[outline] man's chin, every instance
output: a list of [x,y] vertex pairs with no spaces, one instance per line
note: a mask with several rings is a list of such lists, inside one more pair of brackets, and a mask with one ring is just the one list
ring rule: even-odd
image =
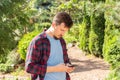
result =
[[57,40],[61,38],[62,37],[55,37],[55,36],[53,37]]

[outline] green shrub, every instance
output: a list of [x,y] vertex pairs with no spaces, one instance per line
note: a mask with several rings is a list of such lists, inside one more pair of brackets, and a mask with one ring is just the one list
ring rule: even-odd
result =
[[62,3],[62,4],[58,6],[56,10],[58,11],[56,12],[60,12],[63,11],[68,12],[71,16],[74,22],[74,23],[78,23],[82,22],[83,13],[82,13],[84,1],[72,0],[68,0],[70,1],[66,1]]
[[19,41],[18,48],[18,53],[19,53],[21,58],[25,60],[26,56],[27,49],[30,42],[34,37],[42,31],[43,30],[39,31],[34,31],[30,33],[24,35],[22,39]]
[[114,69],[118,66],[120,65],[120,22],[119,24],[120,20],[119,21],[120,17],[120,14],[119,16],[120,8],[119,10],[120,2],[113,2],[109,3],[106,3],[106,8],[107,6],[105,14],[106,21],[105,25],[106,23],[105,34],[103,49],[103,55],[105,59],[106,60],[111,64],[111,68]]
[[104,10],[104,4],[103,4],[99,3],[101,4],[96,4],[93,6],[97,9],[95,11],[94,9],[91,15],[91,25],[89,37],[89,49],[90,53],[96,55],[94,56],[102,57],[102,51],[104,40],[104,33],[105,25]]
[[[7,58],[6,62],[5,63],[1,63],[0,66],[0,72],[5,73],[13,72],[18,66],[15,65],[17,65],[23,62],[24,61],[20,58],[20,54],[17,53],[17,48],[16,48],[10,52],[7,56],[6,58]],[[19,65],[19,67],[20,67],[20,66]]]
[[2,64],[4,63],[0,64],[0,72],[7,73],[11,72],[11,70],[12,72],[14,68],[12,68],[14,67],[10,65],[12,64]]
[[[120,66],[120,32],[116,29],[117,30],[112,29],[114,30],[110,30],[110,34],[108,36],[106,31],[105,43],[106,42],[105,44],[104,42],[104,56],[105,60],[106,60],[111,64],[111,68],[116,68],[119,64]],[[109,33],[109,32],[108,31],[108,33]]]
[[90,5],[86,4],[86,2],[84,2],[84,16],[83,14],[84,18],[83,16],[83,20],[82,24],[78,27],[80,27],[79,32],[80,33],[79,36],[79,44],[80,42],[79,46],[81,49],[87,52],[89,52],[88,45],[89,41],[89,37],[90,23],[90,15],[88,13],[89,11],[90,10],[86,8]]
[[79,26],[77,25],[73,25],[73,27],[69,30],[71,31],[69,31],[65,34],[64,38],[67,44],[68,43],[77,42],[79,37],[78,35],[79,33]]
[[117,68],[111,71],[107,78],[104,80],[119,80],[120,78],[120,67]]
[[105,0],[90,0],[93,2],[105,2]]
[[83,19],[83,23],[78,27],[80,27],[79,32],[79,44],[80,42],[79,47],[84,51],[89,52],[88,46],[89,42],[89,35],[90,25],[89,16],[87,16]]
[[66,42],[67,43],[71,43],[75,41],[77,41],[77,40],[73,34],[66,33],[68,34],[65,34],[64,38]]
[[16,48],[10,52],[7,56],[7,59],[6,64],[16,65],[22,62],[22,59],[20,58],[20,54],[17,53],[17,48]]
[[111,69],[112,67],[113,69],[120,65],[120,46],[119,48],[120,45],[116,44],[112,45],[114,46],[110,45],[113,46],[109,48],[111,49],[107,52],[109,53],[106,57],[106,58],[111,65]]
[[41,27],[45,28],[49,28],[51,25],[51,23],[45,22],[40,24],[40,29]]

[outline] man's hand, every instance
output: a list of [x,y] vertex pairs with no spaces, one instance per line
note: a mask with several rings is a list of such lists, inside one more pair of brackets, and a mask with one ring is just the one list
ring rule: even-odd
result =
[[67,65],[63,64],[59,64],[55,66],[48,66],[47,68],[47,72],[65,72],[69,73],[73,71],[75,68],[73,67],[68,67]]

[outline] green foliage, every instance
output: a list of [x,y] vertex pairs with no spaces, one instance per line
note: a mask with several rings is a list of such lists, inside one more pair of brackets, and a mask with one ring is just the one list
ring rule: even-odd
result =
[[89,37],[90,23],[90,17],[88,13],[89,10],[86,8],[90,5],[86,5],[86,2],[84,2],[84,15],[82,24],[78,27],[80,27],[79,32],[79,36],[80,42],[79,40],[80,44],[79,47],[83,50],[87,52],[89,52],[88,46],[89,42],[88,43],[89,39],[88,41]]
[[[20,30],[24,31],[23,28],[24,30],[24,26],[28,26],[25,24],[28,24],[28,17],[25,12],[25,7],[27,6],[28,2],[25,0],[15,1],[17,0],[1,0],[0,3],[0,37],[1,35],[0,39],[1,43],[0,44],[0,62],[5,62],[6,58],[5,57],[9,52],[11,50],[15,48],[17,44],[17,41],[19,39],[20,35],[19,36]],[[4,55],[4,59],[2,58]],[[16,38],[17,36],[17,39]]]
[[105,80],[119,80],[120,78],[120,67],[117,68],[111,71],[109,75]]
[[53,9],[54,5],[52,5],[53,1],[47,0],[36,0],[34,3],[34,8],[32,8],[36,10],[36,12],[32,15],[31,20],[32,26],[36,27],[35,28],[35,30],[47,28],[51,26],[51,24],[53,16],[51,15],[53,15],[52,11],[52,7]]
[[90,0],[93,2],[105,2],[105,0]]
[[13,67],[9,64],[2,64],[4,63],[0,64],[0,72],[7,73],[11,72],[12,70],[13,72]]
[[104,8],[100,6],[104,4],[98,4],[93,6],[97,8],[94,10],[93,11],[91,15],[91,25],[89,37],[89,47],[90,53],[94,54],[96,56],[101,57],[102,55],[102,51],[104,39],[104,33],[105,25],[104,10],[101,9]]
[[5,64],[9,64],[14,65],[20,64],[22,61],[22,59],[21,59],[19,54],[17,52],[17,48],[16,48],[10,52],[7,56],[7,60]]
[[82,19],[83,15],[82,17],[83,13],[83,8],[84,2],[83,1],[71,0],[69,1],[64,2],[60,5],[59,6],[57,9],[57,11],[65,11],[69,13],[74,21],[74,23],[78,23],[82,22]]
[[119,0],[106,0],[105,2],[107,3],[114,2],[119,2]]
[[41,23],[40,25],[40,29],[41,27],[46,28],[48,28],[52,25],[49,23]]
[[67,43],[77,42],[79,38],[79,36],[75,36],[79,34],[79,26],[77,25],[73,25],[71,29],[66,33],[64,37]]
[[[120,32],[116,29],[117,30],[112,29],[114,30],[109,30],[109,32],[106,32],[106,34],[104,46],[104,58],[111,64],[111,68],[113,68],[113,69],[120,65]],[[110,31],[111,33],[108,35],[107,35]]]
[[[52,14],[52,9],[54,6],[54,4],[52,8],[51,5],[53,2],[52,0],[52,2],[49,0],[37,0],[35,1],[34,1],[30,4],[34,7],[30,8],[33,10],[29,10],[26,12],[30,13],[29,12],[31,13],[29,15],[31,19],[30,20],[30,21],[32,25],[30,26],[34,26],[35,30],[41,30],[38,32],[39,31],[34,31],[31,33],[29,33],[23,36],[23,38],[19,41],[18,48],[18,52],[19,52],[22,59],[25,59],[26,53],[27,48],[29,44],[33,37],[43,30],[45,28],[47,28],[51,26],[51,22],[52,16],[53,12]],[[33,3],[35,4],[32,4]]]
[[25,60],[28,46],[29,45],[31,40],[38,34],[42,31],[34,31],[30,33],[24,35],[22,39],[19,41],[18,48],[18,53],[19,53],[21,58]]
[[120,65],[120,22],[119,24],[120,20],[120,12],[119,14],[120,10],[119,8],[120,6],[120,1],[119,3],[117,2],[109,2],[111,3],[107,3],[106,6],[106,10],[105,15],[106,21],[105,25],[106,23],[105,35],[103,49],[103,55],[105,59],[106,60],[111,64],[111,68],[114,69],[118,66]]

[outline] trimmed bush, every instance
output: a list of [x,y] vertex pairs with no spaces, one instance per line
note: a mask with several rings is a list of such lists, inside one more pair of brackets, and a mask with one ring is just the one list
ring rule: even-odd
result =
[[29,46],[29,44],[34,37],[42,31],[43,30],[39,31],[34,31],[30,33],[24,35],[22,39],[19,41],[18,48],[18,53],[19,53],[21,58],[25,60],[28,46]]
[[119,80],[120,78],[120,67],[117,68],[111,71],[109,75],[105,80]]
[[120,5],[120,2],[113,2],[109,3],[106,3],[106,10],[105,15],[106,21],[105,25],[106,23],[105,35],[104,42],[103,51],[103,55],[105,59],[106,60],[112,65],[111,68],[114,69],[118,66],[120,65],[120,22],[119,24],[120,20],[120,16],[119,11],[120,13],[120,7],[119,9]]
[[98,57],[102,57],[102,49],[104,40],[104,36],[105,22],[104,14],[104,10],[103,6],[105,5],[102,4],[94,4],[94,8],[95,8],[92,13],[91,16],[91,25],[89,37],[89,50],[91,54],[93,54]]
[[86,4],[86,2],[84,2],[84,15],[82,24],[78,27],[80,27],[79,32],[79,36],[80,40],[79,43],[80,41],[79,47],[84,51],[89,52],[88,46],[89,42],[89,37],[90,23],[90,15],[88,15],[89,13],[88,14],[89,10],[89,9],[86,8],[91,5]]

